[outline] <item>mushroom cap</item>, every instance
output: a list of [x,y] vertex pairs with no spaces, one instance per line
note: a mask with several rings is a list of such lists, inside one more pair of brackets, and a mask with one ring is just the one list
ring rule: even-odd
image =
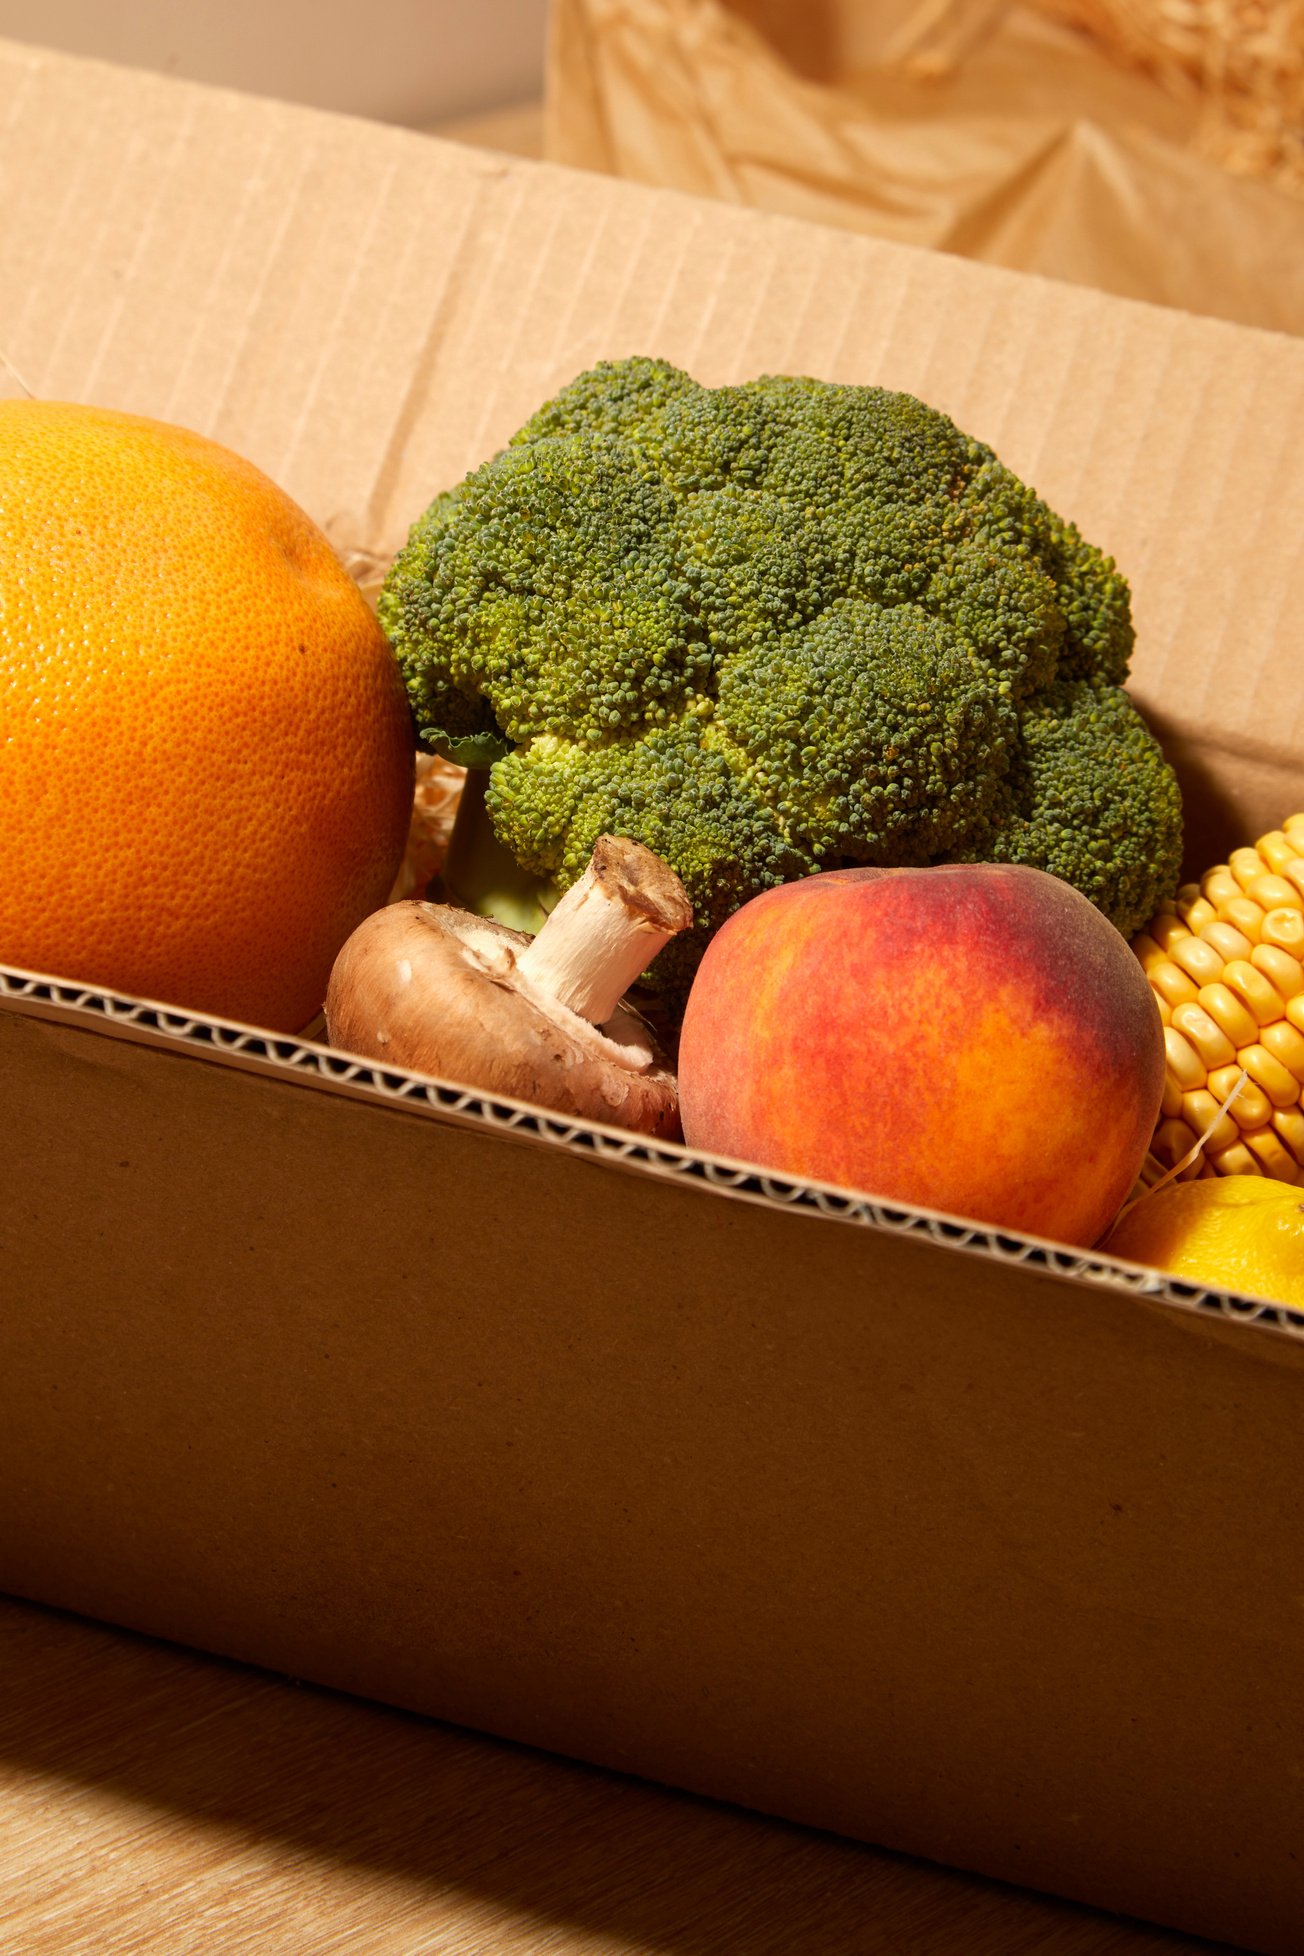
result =
[[676,1081],[643,1021],[623,1002],[600,1029],[537,989],[515,968],[518,955],[533,941],[527,935],[451,906],[403,900],[373,913],[352,933],[335,960],[325,1001],[329,1043],[364,1058],[573,1116],[668,1138],[680,1137]]

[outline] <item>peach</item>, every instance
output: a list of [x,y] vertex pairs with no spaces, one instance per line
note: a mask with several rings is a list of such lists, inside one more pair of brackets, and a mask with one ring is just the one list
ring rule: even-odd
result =
[[759,895],[728,920],[708,947],[686,1006],[679,1060],[682,1125],[690,1146],[811,1179],[1083,1247],[1094,1243],[1113,1221],[1135,1178],[1158,1114],[1166,1065],[1157,1001],[1124,938],[1081,894],[1051,875],[1026,867],[980,864],[911,869],[855,869],[822,873]]

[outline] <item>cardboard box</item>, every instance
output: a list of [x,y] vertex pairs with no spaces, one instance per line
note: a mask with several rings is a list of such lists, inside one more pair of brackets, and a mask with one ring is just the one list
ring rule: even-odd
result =
[[[361,1066],[294,1040],[198,1020],[39,975],[0,972],[0,1585],[23,1594],[668,1782],[1286,1956],[1304,1943],[1304,1684],[1301,1680],[1304,1344],[1283,1313],[1035,1243],[771,1177]],[[387,554],[432,493],[492,451],[555,386],[597,358],[656,351],[712,383],[782,370],[905,387],[948,410],[1117,557],[1133,581],[1140,641],[1135,689],[1163,729],[1191,794],[1193,862],[1273,824],[1303,799],[1304,349],[1296,342],[781,220],[437,144],[404,133],[0,45],[0,344],[7,385],[181,419],[249,454],[346,543]]]

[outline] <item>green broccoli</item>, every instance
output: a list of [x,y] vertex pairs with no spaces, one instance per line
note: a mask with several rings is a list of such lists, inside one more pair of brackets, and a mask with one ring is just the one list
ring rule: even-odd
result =
[[581,875],[600,832],[628,833],[670,860],[687,887],[699,924],[675,943],[658,981],[680,996],[711,932],[751,894],[829,866],[992,860],[1027,862],[1066,878],[1130,935],[1177,883],[1182,818],[1176,780],[1122,686],[1133,642],[1127,586],[1112,564],[947,417],[904,393],[780,376],[709,390],[665,362],[639,358],[598,365],[544,406],[500,453],[431,505],[390,569],[380,614],[403,667],[422,739],[452,759],[492,770],[483,800],[497,840],[547,901]]

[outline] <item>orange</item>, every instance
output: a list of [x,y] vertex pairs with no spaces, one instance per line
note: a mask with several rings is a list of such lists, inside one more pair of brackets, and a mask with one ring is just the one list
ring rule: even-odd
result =
[[1304,1307],[1304,1191],[1275,1179],[1250,1174],[1172,1183],[1140,1199],[1125,1211],[1102,1247],[1119,1258],[1156,1267],[1183,1280]]
[[212,441],[170,425],[93,407],[9,400],[0,413],[0,962],[279,1030],[298,1030],[318,1011],[336,951],[362,917],[385,901],[404,849],[413,788],[413,733],[400,672],[380,628],[324,536],[301,509],[258,469]]

